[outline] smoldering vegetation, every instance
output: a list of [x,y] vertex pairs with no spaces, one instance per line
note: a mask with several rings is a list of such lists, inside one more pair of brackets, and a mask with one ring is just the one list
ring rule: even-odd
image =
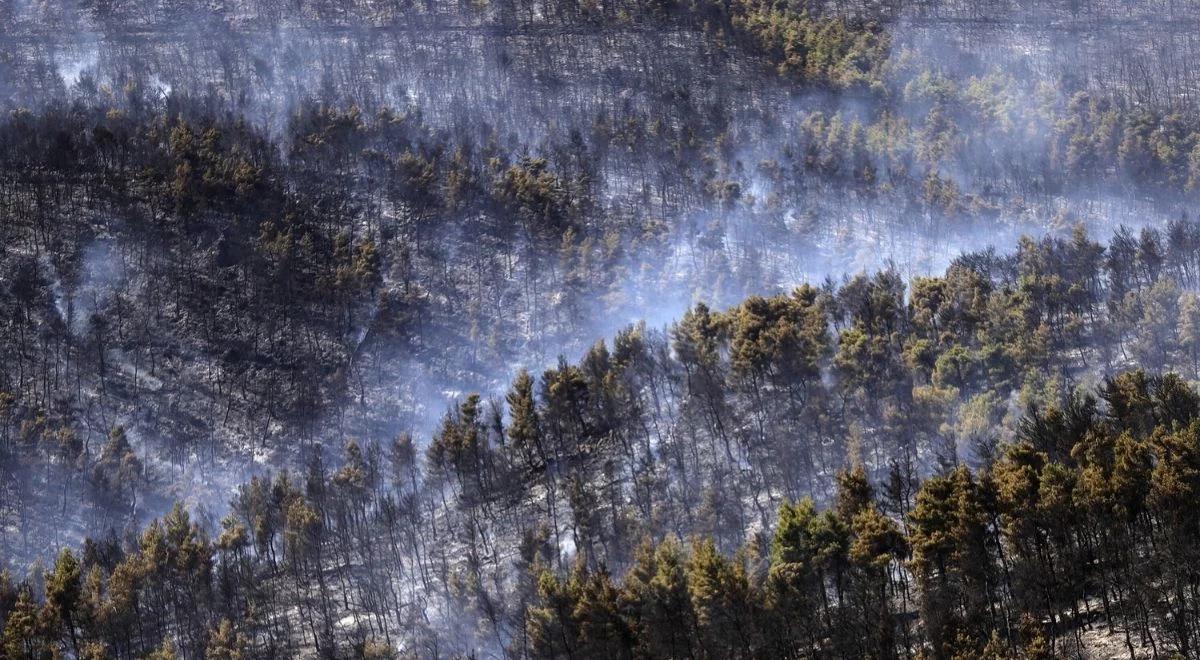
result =
[[[1080,229],[1069,239],[1025,240],[1006,256],[990,251],[961,255],[942,275],[905,281],[892,271],[766,298],[754,296],[724,313],[697,304],[665,332],[637,325],[536,376],[520,371],[500,401],[469,395],[448,412],[424,448],[406,433],[385,444],[348,441],[333,460],[315,445],[300,453],[299,469],[253,479],[239,488],[219,526],[179,506],[135,536],[89,538],[78,555],[62,554],[46,575],[35,566],[29,584],[63,596],[39,612],[34,587],[0,583],[10,611],[6,634],[36,649],[73,647],[120,656],[229,650],[252,655],[463,655],[542,657],[650,654],[897,656],[915,651],[1074,655],[1102,649],[1181,650],[1194,643],[1189,594],[1171,591],[1186,574],[1192,526],[1188,465],[1196,457],[1200,398],[1180,375],[1153,376],[1139,368],[1200,374],[1200,225],[1175,222],[1167,234],[1118,232],[1108,246],[1091,241]],[[133,507],[145,473],[122,427],[106,440],[89,484],[108,483],[109,508]]]
[[[783,499],[834,502],[834,474],[856,463],[875,484],[900,469],[912,483],[964,460],[978,468],[1015,443],[1027,405],[1050,406],[1120,370],[1188,371],[1196,231],[1188,216],[1200,176],[1200,130],[1192,106],[1191,5],[950,3],[279,3],[9,3],[0,47],[0,161],[3,465],[0,548],[16,575],[39,574],[29,563],[92,538],[86,563],[106,581],[150,543],[140,530],[181,500],[199,525],[172,512],[173,539],[200,547],[205,580],[265,580],[265,594],[238,592],[185,620],[161,610],[133,638],[101,640],[110,653],[141,656],[168,637],[187,654],[199,653],[227,617],[259,654],[362,652],[369,640],[412,654],[538,654],[529,627],[537,571],[582,564],[623,575],[640,538],[707,536],[724,553],[769,537]],[[523,367],[535,374],[537,417],[557,416],[553,456],[514,453],[512,402],[500,403]],[[808,344],[779,346],[753,379],[734,361],[741,313],[785,325],[743,332],[744,342],[809,323]],[[594,410],[627,375],[595,341],[615,336],[647,370],[598,420]],[[950,296],[969,318],[948,327],[924,318],[919,295]],[[275,489],[270,511],[247,509],[248,488]],[[718,311],[688,349],[699,300]],[[538,570],[517,551],[536,537],[547,549]],[[774,362],[801,349],[814,351],[799,364]],[[906,653],[927,633],[904,628]],[[313,518],[293,522],[289,508],[302,503]],[[272,613],[245,628],[248,608]],[[1142,644],[1156,640],[1147,609]],[[276,476],[289,470],[305,493]],[[888,575],[910,578],[899,559]],[[1011,608],[1014,593],[988,595]],[[1036,613],[1056,618],[1064,603]]]

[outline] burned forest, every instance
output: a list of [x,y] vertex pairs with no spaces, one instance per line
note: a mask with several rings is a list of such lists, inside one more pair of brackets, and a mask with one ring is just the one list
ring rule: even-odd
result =
[[503,658],[867,658],[910,659],[1200,658],[1200,1],[1178,0],[12,0],[0,3],[0,659]]

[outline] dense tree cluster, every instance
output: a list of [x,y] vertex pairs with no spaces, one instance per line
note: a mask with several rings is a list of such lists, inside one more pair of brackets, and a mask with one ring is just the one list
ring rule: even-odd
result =
[[[512,444],[493,438],[474,397],[448,417],[419,478],[410,439],[400,438],[387,455],[349,444],[343,467],[330,473],[316,461],[298,482],[286,474],[244,486],[214,540],[179,507],[128,542],[87,543],[81,558],[65,549],[50,569],[19,583],[0,577],[0,617],[6,658],[39,658],[67,652],[83,657],[156,657],[177,652],[212,658],[272,656],[309,644],[326,656],[393,657],[398,649],[421,656],[480,650],[529,657],[829,657],[1040,658],[1071,654],[1083,647],[1082,633],[1096,629],[1122,641],[1129,653],[1191,654],[1199,634],[1193,566],[1200,449],[1200,396],[1177,376],[1152,377],[1135,370],[1105,381],[1100,390],[1024,416],[1015,440],[976,469],[948,466],[922,482],[900,472],[874,484],[862,464],[837,473],[835,497],[823,512],[809,499],[781,503],[771,532],[761,529],[730,557],[711,539],[625,540],[620,581],[609,570],[617,540],[604,532],[604,503],[579,508],[577,491],[566,496],[576,550],[569,569],[545,517],[539,526],[516,514],[498,479],[535,482],[550,466],[530,458],[530,419],[516,411],[506,433]],[[489,556],[498,551],[493,529],[508,519],[525,521],[524,539],[499,573]],[[434,630],[429,621],[433,593],[440,593],[458,628]],[[451,490],[459,503],[454,517],[433,514],[433,500]],[[521,378],[509,400],[519,409],[529,380]],[[451,544],[467,554],[461,565],[447,557]],[[417,478],[439,495],[414,491]]]
[[[314,446],[301,472],[254,479],[242,487],[218,530],[178,509],[134,536],[101,538],[9,589],[6,624],[14,643],[65,650],[68,644],[136,657],[168,645],[190,655],[229,638],[256,654],[293,652],[298,644],[330,655],[368,647],[434,655],[478,650],[534,655],[658,654],[887,656],[924,651],[938,657],[1050,653],[1080,644],[1084,630],[1100,629],[1132,649],[1190,650],[1197,641],[1189,566],[1190,464],[1197,450],[1197,396],[1181,378],[1131,371],[1079,391],[1096,371],[1119,371],[1129,358],[1159,369],[1192,352],[1190,272],[1200,251],[1187,245],[1198,229],[1181,222],[1166,236],[1121,234],[1106,248],[1087,239],[1025,241],[1013,255],[965,254],[943,276],[904,281],[888,272],[769,298],[755,297],[724,313],[698,305],[665,333],[637,325],[596,346],[579,362],[516,377],[503,403],[470,395],[452,409],[423,451],[406,435],[387,445],[348,443],[333,469]],[[119,427],[105,445],[95,468],[117,497],[133,498],[142,467]],[[92,610],[55,606],[79,587]]]

